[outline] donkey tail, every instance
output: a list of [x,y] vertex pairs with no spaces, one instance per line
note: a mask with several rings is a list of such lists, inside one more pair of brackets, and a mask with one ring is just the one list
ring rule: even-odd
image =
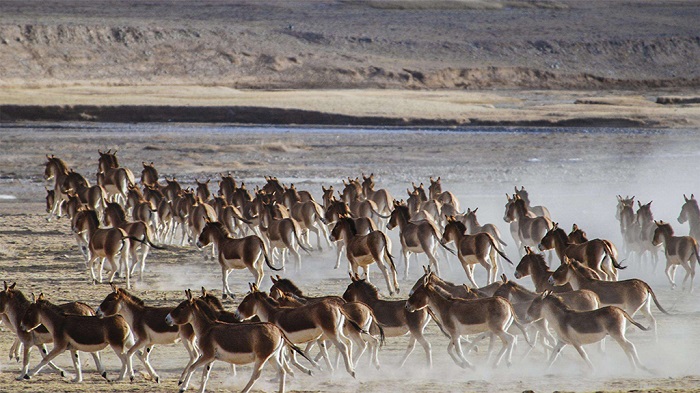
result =
[[498,246],[496,241],[492,235],[488,233],[485,233],[488,235],[489,241],[491,245],[500,256],[505,260],[512,265],[514,265],[512,261],[508,258],[504,252],[500,250]]
[[652,289],[648,283],[644,282],[645,285],[658,309],[663,313],[667,315],[672,315],[664,309],[660,304],[655,294]]
[[624,266],[620,265],[614,256],[611,245],[606,241],[602,241],[605,248],[606,253],[610,259],[614,267],[621,270],[626,268],[628,266]]
[[293,223],[293,234],[300,248],[310,255],[311,254],[311,250],[302,243],[300,239],[299,233],[300,229],[298,224],[295,219],[291,219]]
[[645,327],[644,326],[637,322],[625,311],[621,309],[619,310],[622,311],[622,312],[625,318],[631,323],[640,329],[644,331],[648,331],[650,329]]
[[280,268],[277,268],[272,265],[270,260],[269,260],[267,247],[263,241],[258,235],[255,236],[259,242],[261,248],[263,252],[263,255],[265,262],[270,269],[274,271],[281,271],[284,269]]

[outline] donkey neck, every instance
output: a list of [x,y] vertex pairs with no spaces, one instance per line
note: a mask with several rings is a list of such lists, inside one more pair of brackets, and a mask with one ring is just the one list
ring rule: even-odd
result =
[[554,248],[560,260],[563,261],[564,256],[568,247],[572,245],[569,243],[568,238],[563,230],[559,229],[555,229],[552,234],[553,238]]
[[444,297],[432,288],[432,290],[428,289],[428,306],[439,314],[442,321],[445,321],[445,316],[447,316],[448,310],[452,303],[452,301]]
[[136,316],[143,313],[146,307],[137,303],[131,299],[126,298],[121,300],[120,301],[122,306],[119,314],[122,315],[129,325],[133,327]]
[[479,223],[475,214],[469,214],[465,216],[465,218],[464,223],[469,233],[478,231],[481,227]]
[[64,324],[66,317],[58,313],[53,309],[53,305],[48,305],[39,307],[39,311],[40,321],[54,337],[60,330]]
[[553,272],[544,266],[536,265],[538,264],[533,263],[530,268],[530,272],[537,292],[541,292],[549,288],[550,286],[548,283],[549,278],[552,276]]
[[6,314],[8,319],[11,323],[12,327],[15,331],[15,332],[19,331],[21,320],[26,312],[27,308],[29,307],[30,303],[26,298],[15,295],[12,300],[8,302],[6,309]]

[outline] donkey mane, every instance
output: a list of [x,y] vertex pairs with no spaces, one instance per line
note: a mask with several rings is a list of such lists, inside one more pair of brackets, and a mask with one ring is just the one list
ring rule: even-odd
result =
[[145,306],[145,304],[143,300],[136,296],[130,293],[125,290],[120,288],[119,290],[126,298],[140,306]]
[[212,323],[218,320],[217,314],[212,306],[202,299],[195,299],[194,308],[199,311],[208,323]]
[[213,309],[220,312],[225,310],[223,304],[219,298],[215,296],[208,293],[206,295],[200,296],[200,299],[206,303]]
[[116,216],[117,216],[117,221],[122,222],[126,221],[126,216],[125,212],[123,208],[119,203],[113,202],[108,202],[105,210],[108,210],[113,211]]
[[221,234],[228,237],[230,234],[223,224],[223,223],[216,221],[212,221],[214,222],[208,222],[207,225],[211,226],[215,229]]
[[344,218],[340,218],[339,222],[343,221],[350,231],[352,235],[356,235],[358,233],[354,220],[351,219],[353,218],[347,217],[342,217]]
[[599,280],[601,279],[597,272],[590,268],[575,260],[571,260],[570,263],[572,268],[577,272],[584,277],[588,279],[594,279]]
[[363,279],[362,280],[356,281],[354,283],[356,287],[360,287],[358,288],[363,291],[368,295],[374,298],[379,299],[379,293],[377,287]]
[[535,253],[531,254],[528,254],[524,257],[528,257],[534,260],[534,263],[540,268],[545,271],[548,271],[550,268],[547,264],[543,254]]
[[65,311],[58,306],[45,299],[41,299],[36,301],[36,304],[41,304],[42,307],[46,307],[47,308],[52,312],[62,316],[66,315]]
[[52,157],[48,158],[49,163],[52,163],[57,166],[59,170],[63,172],[67,172],[68,170],[68,165],[61,159],[57,157]]
[[457,227],[458,231],[462,234],[466,233],[466,228],[465,224],[460,221],[449,221],[451,222],[447,225],[453,225]]
[[280,289],[284,292],[288,292],[298,297],[304,297],[302,290],[295,285],[291,280],[285,278],[281,278],[276,281],[275,286]]

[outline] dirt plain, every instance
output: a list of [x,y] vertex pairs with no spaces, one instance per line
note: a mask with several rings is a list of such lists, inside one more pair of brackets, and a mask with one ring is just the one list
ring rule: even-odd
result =
[[[464,207],[479,208],[479,221],[496,223],[508,243],[507,254],[517,259],[503,216],[504,195],[516,185],[526,185],[535,203],[546,205],[564,228],[576,222],[592,237],[608,238],[620,245],[619,228],[614,216],[615,194],[636,195],[643,203],[652,200],[656,218],[672,222],[678,234],[688,230],[675,221],[684,195],[699,191],[700,109],[698,102],[700,43],[697,26],[699,1],[468,0],[340,1],[42,1],[0,1],[0,274],[27,293],[44,292],[53,302],[80,300],[97,307],[110,287],[91,284],[66,220],[46,222],[42,173],[46,154],[54,154],[94,181],[98,149],[119,149],[120,163],[139,173],[141,161],[154,161],[162,176],[176,176],[185,185],[229,171],[252,188],[270,174],[320,197],[320,185],[340,187],[342,178],[375,172],[378,184],[400,199],[413,181],[427,183],[429,176],[442,176],[444,187],[456,193]],[[661,270],[629,261],[622,278],[640,277],[652,285],[671,317],[653,310],[659,321],[659,341],[650,333],[631,331],[629,336],[653,373],[631,371],[621,350],[609,342],[605,356],[592,347],[587,351],[598,368],[588,375],[579,356],[568,347],[554,369],[546,372],[544,353],[538,349],[524,360],[525,343],[521,339],[511,368],[492,369],[486,365],[486,343],[467,357],[479,365],[476,371],[459,369],[444,352],[447,342],[432,323],[426,331],[433,346],[434,368],[426,369],[422,350],[416,349],[403,369],[395,367],[406,346],[406,338],[389,339],[380,356],[382,370],[371,369],[363,357],[356,381],[341,371],[289,378],[288,391],[334,392],[347,391],[526,391],[691,392],[700,390],[698,295],[671,289]],[[174,391],[186,355],[181,345],[157,347],[151,359],[164,381],[159,385],[147,380],[136,360],[136,382],[108,383],[93,372],[92,360],[82,355],[86,382],[77,385],[45,371],[31,381],[15,382],[20,365],[6,358],[13,336],[5,327],[0,336],[0,391],[53,392]],[[220,294],[220,268],[190,247],[171,246],[150,255],[144,280],[135,284],[134,292],[153,305],[176,305],[185,289],[205,286]],[[334,250],[304,256],[304,273],[286,273],[312,295],[343,293],[348,281],[344,268],[333,270]],[[227,366],[215,364],[208,391],[241,390],[250,375],[250,367],[241,367],[235,379]],[[465,274],[455,260],[442,261],[446,279],[465,283]],[[244,271],[231,274],[232,289],[242,294],[251,278]],[[402,297],[421,272],[420,261],[412,262],[409,281],[401,281]],[[254,390],[274,391],[273,374],[266,370]],[[104,356],[111,377],[118,371],[118,359],[107,351]],[[63,354],[57,364],[71,371],[71,360]],[[412,127],[357,129],[351,125]],[[399,255],[397,234],[392,232],[394,255]],[[477,268],[477,281],[484,284],[486,275]],[[199,371],[190,388],[199,387]],[[253,127],[240,124],[279,125]]]
[[[634,194],[644,202],[653,199],[655,218],[673,222],[680,234],[688,230],[675,222],[683,196],[700,188],[700,181],[692,175],[699,164],[700,136],[694,130],[552,129],[432,129],[428,130],[360,129],[245,128],[223,125],[145,124],[38,123],[3,125],[0,134],[0,176],[4,198],[0,203],[0,262],[4,280],[15,281],[25,293],[43,292],[54,301],[82,300],[96,307],[110,289],[105,285],[91,285],[81,257],[65,220],[45,222],[43,167],[46,153],[63,157],[71,167],[93,179],[98,149],[118,149],[121,163],[138,173],[142,161],[154,161],[163,176],[176,176],[185,186],[228,170],[251,187],[262,184],[264,175],[274,175],[320,197],[320,185],[341,187],[340,179],[374,171],[379,187],[385,187],[400,199],[412,181],[427,183],[429,176],[442,176],[445,188],[454,191],[465,207],[478,208],[481,222],[493,222],[502,230],[509,255],[518,260],[506,224],[502,221],[504,194],[517,185],[526,185],[534,202],[548,206],[555,220],[568,228],[574,221],[592,236],[607,238],[619,243],[619,229],[614,217],[615,194]],[[357,381],[337,370],[333,376],[321,371],[312,377],[298,375],[287,382],[289,391],[393,391],[398,388],[415,391],[696,391],[700,378],[695,355],[700,347],[697,330],[700,313],[696,294],[671,290],[660,265],[653,274],[649,266],[626,261],[630,265],[621,278],[642,277],[654,287],[663,305],[674,314],[668,317],[654,310],[659,320],[659,342],[650,333],[631,331],[629,337],[637,345],[641,358],[654,370],[653,374],[631,371],[621,350],[609,342],[605,356],[592,347],[588,351],[598,369],[592,374],[585,373],[580,357],[567,348],[553,371],[545,372],[543,351],[536,349],[527,360],[521,359],[526,345],[521,339],[512,368],[492,369],[485,364],[486,344],[468,357],[479,365],[476,371],[462,370],[445,354],[446,341],[434,324],[428,327],[435,365],[432,370],[425,369],[423,352],[417,348],[403,369],[395,367],[406,346],[406,338],[391,338],[380,354],[382,370],[371,369],[364,357],[358,366]],[[220,271],[216,263],[205,261],[193,247],[170,246],[167,251],[154,251],[149,257],[144,281],[135,284],[134,292],[153,305],[175,305],[183,296],[183,289],[206,287],[220,293]],[[164,381],[159,385],[145,379],[138,364],[136,382],[107,383],[94,373],[92,362],[83,355],[86,382],[79,386],[51,373],[42,373],[30,382],[14,382],[19,364],[3,359],[0,380],[5,391],[173,391],[186,354],[180,344],[156,348],[151,359]],[[342,294],[348,282],[344,267],[334,271],[335,251],[328,250],[303,257],[303,273],[286,272],[310,294]],[[208,386],[209,391],[241,390],[251,369],[241,366],[235,379],[226,366],[217,363]],[[454,259],[442,261],[445,278],[465,283],[467,277]],[[245,271],[231,274],[231,287],[239,294],[246,290],[250,276]],[[412,261],[409,281],[401,281],[402,297],[421,272],[420,265]],[[7,354],[13,335],[6,330],[0,334],[0,353]],[[267,370],[255,389],[268,391],[276,388]],[[119,367],[115,355],[105,352],[108,369],[113,376]],[[57,362],[71,370],[70,358],[64,355]],[[395,255],[399,255],[397,233],[392,233]],[[484,272],[477,269],[477,281],[485,282]],[[191,388],[198,387],[200,373],[196,373]],[[505,273],[512,278],[513,269],[505,266]],[[373,281],[382,282],[374,269]],[[398,261],[399,273],[405,266]],[[33,365],[39,356],[33,352]]]

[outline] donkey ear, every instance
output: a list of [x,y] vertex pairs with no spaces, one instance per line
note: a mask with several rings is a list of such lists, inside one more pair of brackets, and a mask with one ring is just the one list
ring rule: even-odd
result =
[[110,283],[110,285],[112,289],[113,292],[116,293],[118,292],[118,288],[114,283]]
[[577,231],[578,229],[578,228],[577,224],[574,223],[572,227],[572,231]]
[[429,274],[427,275],[423,278],[423,286],[427,287],[430,282],[430,276]]
[[637,201],[639,209],[640,207],[641,209],[642,205],[640,201],[639,201]]
[[428,274],[429,270],[428,269],[425,265],[422,265],[424,272],[424,274]]
[[685,194],[683,194],[683,199],[684,197],[685,202],[688,202],[689,199],[687,198]]
[[276,284],[278,282],[275,278],[275,277],[271,275],[270,277],[272,282],[274,283],[272,284]]
[[206,296],[207,295],[207,291],[203,285],[201,288],[202,296]]
[[355,282],[356,280],[352,273],[350,272],[348,272],[348,273],[350,277],[352,282]]
[[4,285],[4,290],[7,290],[8,288],[8,286],[7,281],[3,281]]
[[501,277],[501,279],[503,282],[504,283],[508,282],[508,280],[505,274],[502,274]]
[[35,303],[36,303],[36,299],[37,300],[35,295],[32,291],[31,295],[32,297],[32,302]]

